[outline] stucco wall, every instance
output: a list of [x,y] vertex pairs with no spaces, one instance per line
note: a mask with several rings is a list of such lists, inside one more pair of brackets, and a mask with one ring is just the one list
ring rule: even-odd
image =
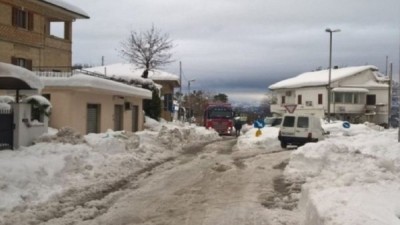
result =
[[[137,105],[139,109],[138,116],[138,129],[143,131],[143,120],[142,99],[131,97],[124,97],[123,99],[108,94],[98,93],[88,90],[75,90],[51,89],[47,88],[42,91],[43,94],[50,94],[50,101],[53,107],[49,127],[60,128],[66,126],[71,127],[83,134],[86,134],[87,110],[87,104],[100,104],[101,111],[100,114],[100,132],[104,132],[110,129],[114,129],[114,105],[117,104],[124,105],[125,102],[129,102],[134,105]],[[132,110],[124,110],[123,115],[123,128],[127,131],[132,131]]]

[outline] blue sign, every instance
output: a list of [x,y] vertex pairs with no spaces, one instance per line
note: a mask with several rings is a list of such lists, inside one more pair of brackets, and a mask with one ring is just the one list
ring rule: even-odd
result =
[[264,120],[260,118],[260,119],[255,120],[254,125],[255,128],[259,128],[259,129],[264,127],[265,125],[265,124]]
[[344,129],[345,128],[347,129],[350,128],[350,126],[351,126],[349,122],[345,121],[344,121],[342,125]]

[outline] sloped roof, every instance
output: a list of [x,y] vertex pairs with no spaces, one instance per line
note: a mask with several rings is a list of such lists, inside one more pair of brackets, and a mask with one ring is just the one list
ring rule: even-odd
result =
[[[276,83],[269,86],[269,89],[274,90],[274,89],[295,88],[303,87],[316,86],[328,85],[329,81],[329,69],[319,71],[303,73],[295,77],[280,81]],[[366,65],[368,66],[348,67],[331,70],[331,82],[332,82],[348,77],[352,76],[363,71],[368,70],[377,71],[378,69],[377,67],[370,65]]]
[[89,15],[86,12],[79,8],[62,0],[40,0],[40,1],[56,7],[70,12],[76,15],[78,19],[79,18],[82,18],[89,19]]
[[[117,64],[112,64],[104,66],[95,67],[89,68],[85,68],[85,70],[98,73],[105,74],[106,76],[133,77],[141,77],[142,73],[143,73],[144,69],[138,68],[133,65],[134,64],[126,63],[115,63]],[[156,81],[175,81],[179,82],[179,76],[174,74],[159,70],[151,70],[153,71],[149,71],[149,73],[148,78],[153,80]]]

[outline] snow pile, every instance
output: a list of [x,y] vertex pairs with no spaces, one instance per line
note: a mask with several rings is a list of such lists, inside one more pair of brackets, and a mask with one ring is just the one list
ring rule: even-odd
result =
[[[134,133],[121,131],[117,132],[110,130],[106,133],[92,134],[82,136],[67,128],[61,130],[56,133],[52,128],[48,134],[39,139],[35,145],[14,151],[8,150],[0,151],[0,224],[4,215],[14,208],[22,209],[38,203],[60,197],[66,192],[76,192],[76,194],[85,195],[81,198],[95,196],[93,192],[102,192],[113,186],[115,182],[123,180],[136,172],[158,164],[177,156],[187,144],[200,143],[215,140],[220,138],[216,132],[199,127],[170,123],[160,123],[146,118],[146,124],[152,127],[152,130],[146,130]],[[168,145],[173,142],[173,147]]]
[[352,125],[350,129],[341,128],[341,122],[323,126],[332,133],[325,141],[307,144],[293,152],[289,163],[285,170],[286,179],[296,182],[305,182],[302,188],[299,206],[306,214],[304,224],[312,225],[321,224],[339,224],[343,225],[358,224],[368,225],[383,224],[400,224],[400,210],[400,164],[400,145],[397,141],[397,130],[382,130],[381,127],[366,123],[367,124]]
[[280,144],[277,138],[278,137],[279,127],[265,127],[261,129],[262,134],[256,138],[256,133],[258,129],[254,128],[249,125],[244,125],[242,130],[244,135],[239,136],[237,143],[237,147],[239,151],[260,150],[267,152],[272,152],[278,149],[280,152]]

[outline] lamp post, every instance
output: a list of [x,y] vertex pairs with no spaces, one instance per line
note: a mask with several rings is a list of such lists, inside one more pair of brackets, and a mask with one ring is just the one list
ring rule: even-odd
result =
[[330,122],[330,114],[331,96],[331,79],[332,61],[332,34],[335,32],[339,32],[342,30],[338,29],[332,30],[329,28],[328,27],[325,31],[329,33],[330,35],[329,60],[329,70],[328,87],[328,110],[327,114],[329,124]]
[[188,101],[190,109],[189,114],[191,118],[193,116],[192,113],[191,96],[190,98],[190,86],[192,82],[195,82],[195,79],[191,80],[189,80],[188,83]]

